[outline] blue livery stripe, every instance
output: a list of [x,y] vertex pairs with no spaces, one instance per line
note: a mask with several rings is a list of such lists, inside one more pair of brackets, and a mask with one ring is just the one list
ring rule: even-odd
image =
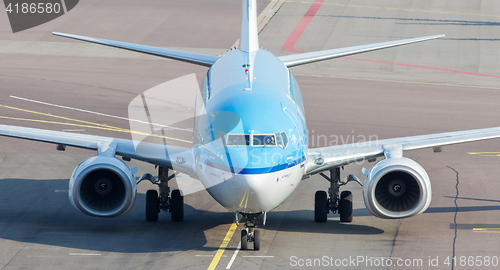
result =
[[222,170],[229,172],[234,172],[240,174],[262,174],[275,172],[290,168],[300,164],[304,161],[305,161],[306,157],[302,155],[302,157],[298,159],[285,164],[281,164],[276,166],[271,167],[255,168],[233,168],[226,165],[221,164],[213,162],[207,162],[206,165],[217,169]]

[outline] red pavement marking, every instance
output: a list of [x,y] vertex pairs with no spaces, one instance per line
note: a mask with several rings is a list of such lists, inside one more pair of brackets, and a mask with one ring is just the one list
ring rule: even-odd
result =
[[[298,53],[303,53],[303,52],[295,50],[294,47],[297,42],[325,0],[316,0],[311,6],[286,41],[282,48],[287,51]],[[371,60],[345,57],[340,58],[345,59],[352,60],[369,62],[386,64],[404,66],[416,68],[428,69],[455,73],[471,75],[489,77],[496,78],[500,78],[500,76],[476,73],[454,70],[439,68],[407,64],[390,62]]]
[[303,53],[303,52],[295,50],[294,47],[296,43],[301,36],[312,19],[314,17],[321,6],[323,4],[324,0],[318,0],[313,3],[309,9],[298,24],[285,43],[282,48],[285,50],[296,53]]

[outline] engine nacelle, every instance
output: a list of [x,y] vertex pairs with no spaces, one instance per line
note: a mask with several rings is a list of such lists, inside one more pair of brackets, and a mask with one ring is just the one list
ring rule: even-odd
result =
[[409,217],[422,213],[429,207],[432,195],[431,184],[428,175],[422,166],[416,162],[410,159],[402,157],[403,158],[389,158],[382,160],[375,164],[366,177],[363,187],[363,195],[365,204],[370,213],[380,218],[393,219]]
[[136,184],[135,179],[129,167],[122,161],[114,157],[94,156],[83,161],[76,167],[71,177],[69,184],[69,198],[74,207],[86,214],[101,217],[115,217],[123,215],[129,212],[134,205],[136,193]]

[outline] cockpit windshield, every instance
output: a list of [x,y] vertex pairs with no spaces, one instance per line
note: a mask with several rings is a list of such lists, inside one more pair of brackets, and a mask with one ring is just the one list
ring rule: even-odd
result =
[[286,149],[286,148],[288,144],[288,139],[285,132],[279,132],[281,133],[277,133],[276,136],[277,145],[280,147],[284,149]]
[[224,137],[226,137],[226,145],[229,146],[277,146],[281,148],[285,149],[288,143],[288,139],[285,132],[281,132],[274,134],[228,134]]
[[275,135],[253,135],[253,146],[257,146],[272,145],[276,145]]
[[228,134],[227,136],[227,140],[226,145],[232,145],[241,146],[250,145],[250,135],[238,134]]

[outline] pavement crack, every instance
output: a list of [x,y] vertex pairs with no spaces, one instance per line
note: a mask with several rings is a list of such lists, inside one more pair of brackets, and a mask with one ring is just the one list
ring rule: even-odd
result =
[[[457,229],[457,222],[458,206],[457,202],[459,195],[459,173],[453,168],[449,166],[446,166],[450,169],[453,170],[456,174],[456,183],[455,187],[456,191],[456,195],[454,199],[455,208],[454,219],[454,236],[452,252],[452,259],[455,258],[456,252]],[[452,270],[454,269],[454,265],[452,262],[451,267]]]
[[30,80],[44,81],[52,83],[67,84],[75,86],[86,87],[101,89],[107,90],[120,93],[121,94],[126,94],[133,95],[135,94],[128,91],[117,89],[107,87],[88,84],[87,84],[65,81],[50,79],[43,78],[39,78],[24,76],[19,76],[0,73],[0,76],[19,79]]
[[[399,231],[401,224],[402,220],[400,219],[399,218],[398,223],[396,229],[396,230],[392,244],[391,252],[390,253],[389,258],[392,258],[395,247],[396,242]],[[387,270],[389,270],[391,266],[389,266],[388,265]]]
[[19,247],[19,249],[10,259],[1,269],[1,270],[5,270],[10,264],[23,250],[28,244],[29,243],[24,243],[20,249]]

